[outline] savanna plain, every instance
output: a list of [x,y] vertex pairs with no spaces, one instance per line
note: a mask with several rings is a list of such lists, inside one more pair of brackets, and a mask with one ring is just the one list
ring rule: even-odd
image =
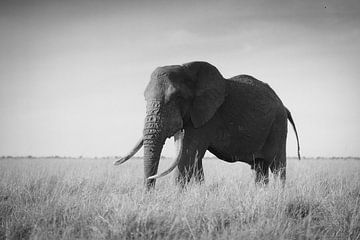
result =
[[[184,189],[179,189],[174,183],[173,177],[169,175],[158,180],[155,191],[144,192],[142,158],[136,158],[116,167],[111,164],[116,159],[24,158],[2,158],[0,164],[0,239],[360,239],[360,161],[353,159],[306,159],[300,160],[288,159],[287,178],[285,187],[271,177],[269,186],[255,186],[253,173],[248,165],[241,163],[225,163],[217,159],[204,159],[205,184],[191,184]],[[171,159],[161,159],[160,171],[170,165]]]

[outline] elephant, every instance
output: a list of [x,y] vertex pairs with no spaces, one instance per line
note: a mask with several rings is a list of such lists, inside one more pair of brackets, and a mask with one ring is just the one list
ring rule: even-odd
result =
[[[155,69],[145,90],[146,112],[143,134],[133,149],[124,157],[114,162],[115,165],[122,164],[132,157],[143,145],[144,149],[144,184],[147,189],[153,189],[156,179],[166,175],[176,168],[175,178],[177,183],[183,186],[193,180],[200,183],[204,181],[204,174],[202,160],[207,150],[220,159],[230,163],[239,161],[249,164],[255,172],[255,182],[267,184],[269,180],[269,170],[284,183],[286,178],[286,154],[287,120],[292,124],[296,136],[298,157],[300,160],[300,148],[298,134],[291,114],[274,91],[268,84],[248,75],[239,75],[226,80],[216,67],[207,62],[196,61],[178,65],[161,66]],[[174,136],[177,153],[174,161],[168,169],[161,174],[157,173],[161,152],[166,139]]]

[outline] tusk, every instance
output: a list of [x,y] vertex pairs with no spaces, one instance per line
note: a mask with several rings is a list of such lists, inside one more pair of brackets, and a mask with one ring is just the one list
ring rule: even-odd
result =
[[133,150],[129,152],[126,156],[121,158],[122,159],[116,160],[113,164],[115,165],[119,165],[125,162],[129,159],[135,154],[136,154],[143,145],[143,139],[141,136],[141,138],[137,143],[133,149]]
[[179,143],[178,148],[178,152],[175,160],[171,166],[165,171],[163,173],[154,175],[147,178],[148,179],[156,179],[165,176],[175,169],[175,167],[179,164],[182,154],[183,150],[183,146],[184,132],[180,130],[174,137],[175,137],[176,144],[177,143]]

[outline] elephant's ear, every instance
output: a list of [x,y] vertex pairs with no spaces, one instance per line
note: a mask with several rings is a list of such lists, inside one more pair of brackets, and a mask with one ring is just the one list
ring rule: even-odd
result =
[[195,83],[195,95],[192,106],[190,109],[190,113],[191,119],[195,128],[197,128],[201,126],[211,119],[224,101],[226,93],[226,85],[225,80],[217,69],[217,68],[210,64],[205,62],[191,62],[183,65],[185,71]]

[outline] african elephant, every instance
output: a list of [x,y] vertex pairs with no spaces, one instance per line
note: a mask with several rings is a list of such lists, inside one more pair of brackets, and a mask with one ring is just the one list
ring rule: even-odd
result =
[[[193,179],[200,182],[204,180],[202,160],[207,149],[220,159],[229,162],[241,161],[249,164],[256,173],[255,182],[261,182],[268,183],[269,169],[284,182],[286,177],[286,152],[287,118],[293,126],[297,138],[298,156],[300,160],[300,150],[298,136],[295,125],[289,110],[285,107],[280,99],[269,85],[248,75],[239,75],[226,80],[216,67],[206,62],[191,62],[185,64],[159,67],[154,71],[144,93],[147,104],[143,135],[132,151],[128,155],[113,163],[118,165],[128,160],[144,145],[144,164],[145,184],[148,190],[155,185],[156,178],[166,175],[176,168],[176,180],[181,186]],[[156,176],[161,152],[166,138],[174,137],[178,152],[174,162],[169,169]]]

